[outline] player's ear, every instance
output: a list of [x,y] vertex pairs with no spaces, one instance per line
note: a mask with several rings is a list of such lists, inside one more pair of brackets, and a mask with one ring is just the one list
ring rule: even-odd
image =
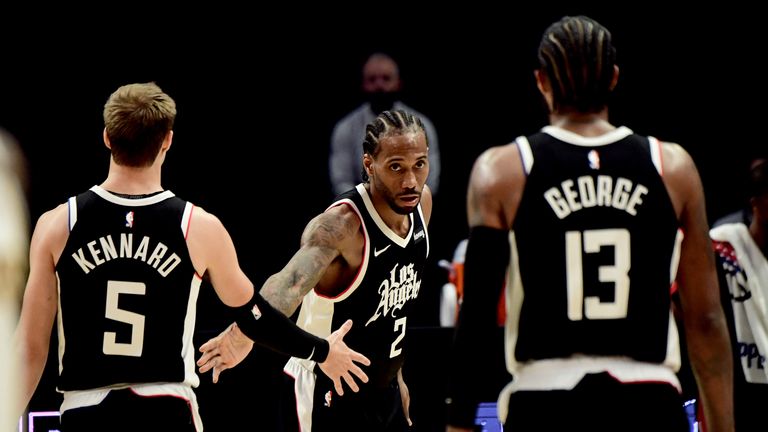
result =
[[546,73],[541,69],[535,69],[534,74],[537,86],[537,87],[542,94],[545,94],[551,92],[551,85],[549,81]]
[[103,141],[106,147],[111,150],[111,144],[107,134],[106,126],[103,131]]
[[366,172],[368,174],[369,178],[372,177],[373,165],[373,158],[367,153],[365,153],[363,157],[363,165]]
[[614,71],[610,87],[610,90],[613,91],[616,86],[618,82],[619,74],[619,69],[618,65],[614,65]]
[[170,130],[163,141],[161,148],[163,150],[167,151],[170,147],[172,143],[173,135],[173,130]]

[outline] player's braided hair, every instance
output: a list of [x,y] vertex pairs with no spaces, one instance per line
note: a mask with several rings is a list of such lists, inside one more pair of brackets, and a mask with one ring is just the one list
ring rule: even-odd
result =
[[[372,156],[376,155],[379,149],[379,143],[382,138],[408,134],[411,133],[422,133],[426,136],[424,126],[420,118],[410,113],[403,110],[393,110],[380,113],[377,118],[366,126],[366,132],[363,144],[363,152]],[[363,181],[368,182],[369,178],[363,167],[362,174]],[[429,143],[427,138],[427,148]]]
[[565,17],[548,27],[540,42],[538,56],[541,68],[547,75],[552,85],[553,95],[553,109],[556,111],[569,108],[582,112],[598,112],[606,106],[611,91],[616,54],[612,41],[611,33],[603,26],[594,20],[585,16]]

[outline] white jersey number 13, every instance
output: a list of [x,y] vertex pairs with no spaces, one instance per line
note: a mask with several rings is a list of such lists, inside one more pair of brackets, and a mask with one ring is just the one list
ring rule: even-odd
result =
[[[588,319],[614,319],[625,318],[627,314],[630,282],[628,274],[631,262],[630,241],[630,233],[625,229],[599,229],[601,230],[573,231],[566,232],[566,264],[567,280],[568,318],[573,321]],[[584,296],[584,285],[582,253],[595,253],[600,251],[603,246],[613,246],[614,256],[613,265],[599,266],[598,271],[598,278],[600,282],[613,284],[614,290],[614,301],[603,302],[598,296]]]

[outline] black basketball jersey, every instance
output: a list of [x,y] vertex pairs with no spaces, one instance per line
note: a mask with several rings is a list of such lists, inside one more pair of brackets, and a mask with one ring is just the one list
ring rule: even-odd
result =
[[603,356],[624,356],[647,362],[662,363],[678,354],[677,347],[667,353],[669,341],[677,342],[677,333],[670,312],[670,286],[676,272],[680,241],[679,224],[670,198],[662,180],[661,145],[656,139],[638,136],[624,126],[600,137],[587,138],[550,126],[531,136],[516,139],[528,177],[513,227],[513,260],[522,292],[519,313],[510,313],[515,338],[508,339],[517,361],[568,357],[575,354]]
[[110,193],[97,185],[89,190],[68,200],[70,237],[56,266],[59,288],[59,378],[57,387],[60,391],[79,390],[135,383],[182,382],[197,386],[200,380],[195,373],[193,335],[195,320],[195,306],[201,280],[193,268],[185,240],[193,205],[177,197],[170,191],[139,198],[126,198]]
[[385,386],[391,383],[404,360],[403,352],[407,339],[407,319],[420,292],[425,265],[429,250],[429,239],[420,204],[410,216],[411,224],[410,230],[405,238],[399,236],[385,224],[376,211],[364,186],[360,185],[341,196],[328,208],[340,205],[348,205],[357,213],[362,222],[365,243],[362,263],[355,278],[345,290],[335,297],[330,298],[312,291],[305,296],[297,323],[310,332],[325,337],[338,328],[349,318],[355,323],[344,339],[348,346],[371,359],[371,366],[366,369],[370,386]]

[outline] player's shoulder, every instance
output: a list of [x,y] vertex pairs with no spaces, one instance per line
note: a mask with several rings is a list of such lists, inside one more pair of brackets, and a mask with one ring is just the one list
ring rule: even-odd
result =
[[676,142],[658,140],[661,148],[663,168],[665,172],[673,172],[679,170],[687,170],[693,168],[693,160],[687,150],[683,146]]
[[226,232],[226,229],[219,217],[212,213],[207,211],[202,207],[197,206],[193,206],[190,215],[190,220],[188,232],[188,237],[195,236],[200,236],[203,238],[215,238]]
[[491,187],[495,185],[503,185],[517,180],[524,175],[522,169],[520,148],[514,142],[506,144],[490,147],[482,152],[477,158],[474,164],[472,175],[472,180],[475,186],[480,186]]
[[350,202],[345,201],[343,202],[339,202],[314,217],[310,223],[318,223],[327,228],[331,227],[346,226],[359,226],[361,222],[360,216],[358,212],[360,210]]
[[339,244],[355,236],[360,229],[362,222],[358,213],[351,203],[347,202],[340,202],[313,217],[307,224],[302,235],[302,244],[306,245],[309,244],[331,246]]
[[63,244],[66,240],[68,236],[70,227],[70,211],[67,203],[62,203],[40,215],[35,226],[33,234],[33,239],[37,242],[44,244],[53,245]]
[[54,225],[63,224],[64,226],[68,226],[69,217],[70,213],[69,204],[65,202],[60,204],[53,208],[46,211],[39,216],[37,223],[37,227],[46,227],[50,225]]

